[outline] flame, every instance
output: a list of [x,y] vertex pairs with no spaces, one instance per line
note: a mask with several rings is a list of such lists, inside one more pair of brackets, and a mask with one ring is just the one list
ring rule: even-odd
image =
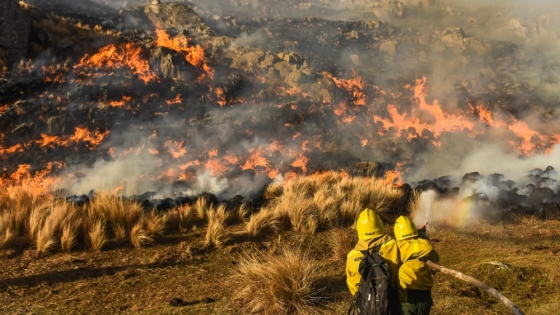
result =
[[176,94],[178,95],[174,98],[166,101],[166,104],[169,105],[177,104],[181,104],[182,102],[181,94]]
[[403,178],[402,180],[403,173],[402,169],[403,163],[397,163],[397,164],[394,170],[390,170],[385,173],[385,177],[384,181],[388,184],[386,185],[392,185],[396,187],[401,187],[403,184]]
[[[198,45],[193,46],[189,44],[191,39],[185,36],[180,36],[171,38],[169,34],[164,29],[156,28],[156,38],[155,45],[158,47],[163,47],[174,50],[182,54],[189,63],[194,66],[201,69],[211,78],[213,78],[214,72],[205,62],[205,53],[203,48]],[[203,78],[199,78],[199,83]]]
[[298,158],[291,164],[292,166],[297,168],[301,168],[304,173],[308,172],[307,171],[307,164],[309,160],[309,159],[302,154],[299,154]]
[[255,169],[255,167],[260,166],[265,168],[269,168],[269,163],[267,159],[262,156],[264,152],[263,151],[262,149],[250,149],[249,152],[251,153],[249,157],[246,161],[244,165],[242,166],[242,170]]
[[100,145],[104,138],[109,134],[109,130],[102,132],[96,129],[93,134],[89,131],[87,127],[75,127],[75,133],[71,136],[66,138],[64,137],[52,136],[44,134],[41,134],[41,139],[34,141],[41,147],[47,147],[52,148],[56,146],[66,147],[73,143],[85,142],[89,142],[89,146],[88,146],[91,150],[95,148]]
[[[414,138],[421,137],[424,130],[430,131],[436,139],[444,132],[448,132],[468,130],[471,136],[477,135],[473,131],[474,123],[463,116],[444,113],[437,100],[430,104],[426,102],[426,95],[424,91],[426,80],[424,76],[422,79],[417,79],[416,84],[413,88],[414,94],[413,100],[416,106],[412,108],[412,115],[408,118],[406,112],[400,114],[395,105],[389,104],[387,108],[390,118],[385,118],[375,115],[373,117],[375,122],[381,122],[384,128],[379,133],[382,135],[391,128],[395,128],[398,135],[402,131],[408,133],[407,137],[409,141]],[[432,123],[424,122],[419,118],[423,113],[430,115],[434,122]]]
[[74,68],[84,68],[117,69],[127,67],[135,72],[132,72],[146,83],[157,79],[156,73],[151,72],[148,61],[142,57],[142,49],[134,44],[130,43],[127,43],[121,46],[118,46],[111,44],[101,48],[97,53],[91,56],[86,55],[81,60]]
[[13,191],[19,187],[22,187],[36,194],[42,195],[45,194],[49,196],[49,192],[53,191],[61,180],[57,177],[49,176],[55,166],[59,168],[63,167],[64,163],[48,162],[44,170],[37,171],[32,174],[30,171],[31,167],[29,164],[23,164],[19,165],[17,170],[9,176],[9,182],[0,182],[8,191]]
[[183,156],[186,152],[186,148],[184,146],[184,141],[177,141],[169,140],[164,143],[164,148],[166,148],[168,153],[170,153],[174,159],[176,159]]
[[211,176],[217,177],[223,175],[228,169],[228,167],[224,165],[220,159],[209,159],[204,166],[206,169],[210,171]]
[[87,127],[75,127],[75,133],[68,139],[72,142],[89,142],[89,149],[93,149],[98,146],[109,133],[109,130],[102,132],[97,129],[94,132],[94,136],[92,137],[90,132]]
[[10,106],[9,104],[4,104],[6,105],[0,105],[0,115],[1,115],[8,110]]
[[217,99],[216,103],[222,107],[228,104],[224,95],[224,91],[222,88],[218,87],[217,86],[214,90],[214,91],[216,95]]
[[348,80],[340,79],[336,78],[331,74],[325,71],[321,74],[331,79],[335,83],[338,88],[342,88],[348,91],[352,97],[352,103],[357,106],[361,106],[366,105],[367,101],[367,97],[364,91],[364,82],[361,76],[357,75],[357,74],[353,69],[350,75],[352,77]]
[[122,96],[122,99],[119,101],[109,101],[109,104],[113,107],[123,107],[128,101],[132,100],[132,97],[128,96]]
[[533,129],[528,126],[527,123],[518,120],[512,117],[509,123],[501,120],[495,120],[493,117],[491,112],[481,104],[475,106],[469,105],[470,107],[478,113],[479,120],[495,128],[506,128],[514,134],[518,138],[522,141],[518,142],[511,142],[512,146],[516,147],[519,153],[526,156],[535,153],[538,147],[547,145],[550,147],[559,142],[553,136],[549,138]]

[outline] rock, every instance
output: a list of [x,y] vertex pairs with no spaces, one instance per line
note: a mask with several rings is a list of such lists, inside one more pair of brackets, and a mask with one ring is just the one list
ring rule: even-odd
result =
[[384,52],[391,56],[394,56],[396,53],[397,40],[387,40],[383,42],[382,42],[379,48],[379,51]]
[[169,301],[169,305],[175,307],[182,306],[186,304],[187,303],[180,298],[174,298]]
[[346,40],[350,40],[359,39],[359,35],[357,31],[355,30],[353,30],[344,34],[344,39]]
[[464,175],[462,179],[463,184],[470,183],[474,183],[478,181],[484,177],[479,173],[477,172],[472,172]]
[[464,36],[460,33],[455,33],[455,32],[442,36],[441,41],[445,44],[450,47],[453,47],[464,48],[464,42],[463,40]]
[[349,56],[350,59],[353,65],[357,65],[356,66],[360,64],[360,59],[359,55],[355,54],[353,54]]
[[207,304],[215,302],[216,301],[212,298],[210,297],[206,297],[202,299],[201,302]]
[[161,72],[165,78],[170,78],[183,79],[186,81],[192,80],[196,75],[196,68],[192,65],[186,61],[184,57],[173,50],[161,47],[157,47],[154,51],[150,59],[150,64],[156,68],[159,68]]

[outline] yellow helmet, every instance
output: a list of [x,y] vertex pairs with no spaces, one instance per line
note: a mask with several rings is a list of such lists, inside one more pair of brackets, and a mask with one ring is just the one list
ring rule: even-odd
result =
[[401,240],[419,236],[418,231],[413,221],[409,218],[404,216],[400,216],[396,221],[395,225],[394,226],[394,233],[397,240]]
[[359,215],[356,224],[357,233],[360,240],[367,240],[377,238],[384,235],[385,231],[383,223],[381,219],[375,211],[366,207]]

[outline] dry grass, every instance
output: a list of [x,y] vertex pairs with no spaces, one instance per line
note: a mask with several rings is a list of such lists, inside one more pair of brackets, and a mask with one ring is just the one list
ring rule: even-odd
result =
[[207,197],[201,196],[196,201],[193,206],[194,210],[196,214],[196,218],[199,222],[200,221],[206,220],[207,217],[207,213],[213,206]]
[[25,187],[17,187],[17,188],[9,191],[4,188],[0,188],[0,248],[7,248],[11,246],[14,239],[19,236],[26,234],[29,230],[29,219],[32,211],[42,203],[46,199],[32,189]]
[[154,238],[150,236],[144,225],[144,222],[139,222],[131,228],[130,239],[132,245],[136,248],[140,248],[150,244],[154,242]]
[[[359,213],[365,208],[372,208],[382,215],[391,209],[394,213],[405,198],[402,191],[390,185],[383,179],[357,177],[353,178],[334,172],[327,172],[323,174],[305,177],[300,177],[287,182],[284,187],[281,194],[275,194],[271,200],[268,208],[272,209],[281,223],[281,227],[309,233],[313,233],[317,230],[329,229],[335,227],[346,227],[352,225]],[[267,216],[263,214],[258,220],[251,219],[253,230],[258,231],[257,221],[262,221]]]
[[353,249],[357,241],[357,235],[355,230],[351,228],[335,228],[327,232],[327,239],[329,246],[332,250],[332,258],[342,262],[346,262],[347,255],[349,251]]
[[316,262],[312,260],[308,254],[298,249],[289,249],[285,247],[279,256],[272,256],[267,253],[260,253],[248,254],[241,258],[237,269],[231,278],[239,289],[235,292],[235,297],[245,312],[251,314],[301,314],[306,315],[323,313],[318,306],[323,302],[322,289],[318,287],[318,268]]
[[107,237],[106,228],[106,223],[103,219],[99,219],[92,224],[88,232],[88,234],[91,246],[92,249],[98,251],[102,249],[109,241]]
[[249,221],[246,226],[246,230],[248,235],[253,238],[264,236],[266,234],[270,234],[275,233],[279,230],[280,226],[280,220],[277,214],[271,209],[267,208],[263,208],[261,211],[251,216]]
[[214,246],[219,247],[225,244],[231,240],[231,235],[226,229],[225,225],[219,221],[216,220],[209,223],[205,237],[205,246]]
[[243,223],[252,212],[248,204],[246,203],[244,203],[237,209],[236,216],[237,214],[236,218],[235,218],[238,223]]
[[228,212],[225,205],[221,205],[216,208],[215,209],[212,205],[206,212],[206,216],[209,225],[214,224],[212,223],[217,222],[221,225],[226,225],[226,223],[232,218],[231,213]]
[[120,196],[115,195],[108,192],[99,192],[93,199],[88,206],[87,210],[90,222],[95,222],[101,219],[106,222],[110,228],[108,232],[117,243],[124,241],[124,235],[129,235],[132,229],[137,223],[142,221],[144,217],[144,211],[139,203],[127,200]]
[[147,233],[153,238],[163,237],[167,231],[167,225],[169,220],[169,216],[167,213],[159,214],[155,211],[152,211],[145,219]]

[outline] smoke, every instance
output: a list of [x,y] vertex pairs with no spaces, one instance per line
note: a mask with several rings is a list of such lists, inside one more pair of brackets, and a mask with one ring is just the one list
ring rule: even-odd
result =
[[[490,200],[498,200],[500,189],[486,180],[461,187],[461,178],[466,173],[477,171],[486,176],[499,172],[514,181],[521,194],[530,181],[525,177],[534,169],[552,165],[560,156],[560,149],[551,145],[557,141],[559,83],[558,70],[559,26],[552,13],[557,6],[550,1],[537,1],[527,10],[528,1],[287,1],[193,1],[193,7],[218,36],[232,36],[221,46],[219,37],[201,40],[216,68],[216,79],[205,86],[181,86],[176,82],[149,90],[121,83],[127,72],[92,80],[92,89],[73,83],[59,92],[85,96],[67,104],[68,109],[96,107],[101,92],[119,97],[124,90],[138,99],[155,92],[162,100],[133,114],[120,113],[103,120],[111,134],[96,151],[98,156],[82,159],[68,158],[67,186],[71,193],[86,193],[91,189],[123,187],[126,193],[156,192],[162,195],[194,195],[207,191],[226,197],[253,194],[269,182],[282,179],[286,171],[296,169],[307,172],[294,161],[303,156],[309,159],[308,173],[317,169],[341,169],[361,160],[390,163],[404,162],[405,181],[412,183],[449,175],[466,195],[482,193]],[[78,4],[61,0],[33,0],[37,4],[57,4],[82,14],[98,18],[108,14],[117,27],[149,30],[153,25],[140,18],[145,10],[126,11],[148,1],[83,1]],[[428,105],[439,104],[444,114],[462,117],[472,126],[472,130],[460,127],[431,131],[416,126],[438,124],[432,112],[417,109],[419,105],[413,91],[417,79],[427,77],[426,91]],[[371,120],[375,116],[390,119],[388,105],[393,105],[400,117],[418,119],[420,124],[385,128],[382,122]],[[361,90],[354,86],[343,92],[324,71],[339,79],[361,78],[364,86]],[[266,161],[248,168],[248,157],[281,142],[281,147],[267,151]],[[224,90],[230,104],[218,108],[214,96],[217,86]],[[182,109],[173,109],[162,101],[177,96],[178,90],[183,94]],[[273,87],[297,88],[291,98],[284,95],[275,100]],[[508,128],[517,122],[523,122],[531,131],[525,135],[516,134]],[[476,109],[480,105],[491,112],[495,126]],[[357,91],[367,94],[362,105],[353,104]],[[255,83],[250,72],[266,77],[266,83]],[[242,159],[234,165],[223,159],[226,154]],[[138,35],[148,47],[151,33]],[[522,152],[522,146],[535,143],[534,148]],[[184,147],[183,155],[174,157]]]

